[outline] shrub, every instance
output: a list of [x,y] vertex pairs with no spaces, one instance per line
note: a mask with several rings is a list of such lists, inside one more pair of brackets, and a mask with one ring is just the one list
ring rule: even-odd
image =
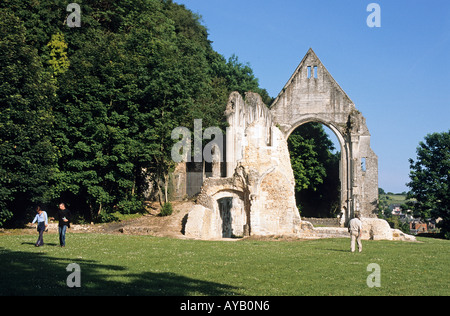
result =
[[161,216],[163,217],[172,215],[173,211],[173,210],[172,206],[170,202],[166,203],[161,207],[161,208],[159,216]]
[[97,219],[97,222],[102,223],[106,223],[115,222],[119,221],[118,217],[111,213],[102,213],[104,212],[100,213]]
[[120,213],[125,215],[128,214],[132,214],[143,213],[145,209],[144,206],[144,202],[136,197],[132,197],[131,200],[127,200],[121,201],[118,205],[118,209]]
[[13,217],[13,213],[6,209],[2,209],[4,210],[0,210],[0,227],[2,227],[4,223]]

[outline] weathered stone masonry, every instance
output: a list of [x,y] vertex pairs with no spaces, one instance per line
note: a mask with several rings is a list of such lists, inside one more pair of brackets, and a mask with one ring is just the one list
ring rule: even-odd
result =
[[[310,49],[282,91],[272,105],[270,111],[273,116],[273,123],[279,126],[286,138],[300,125],[310,122],[320,122],[327,126],[336,134],[341,146],[341,159],[340,168],[342,225],[354,216],[355,211],[360,211],[363,217],[375,217],[378,200],[378,158],[370,147],[370,136],[365,119],[348,96],[341,88],[325,68],[314,52]],[[365,170],[361,168],[361,163],[365,163]]]
[[308,222],[302,222],[295,201],[295,181],[291,165],[287,142],[289,135],[300,125],[310,122],[319,122],[327,126],[336,134],[341,146],[340,178],[341,182],[341,213],[340,224],[343,228],[356,212],[361,213],[365,224],[365,237],[373,239],[393,239],[394,234],[385,221],[376,219],[376,210],[378,202],[378,158],[370,147],[370,136],[365,119],[354,104],[329,73],[311,48],[269,109],[258,94],[249,92],[245,95],[245,99],[236,91],[230,95],[225,114],[229,124],[226,140],[226,178],[221,178],[219,173],[213,173],[213,177],[205,179],[195,206],[188,216],[185,229],[186,236],[205,239],[253,235],[262,236],[273,235],[294,236],[306,238],[341,237],[346,234],[346,228],[316,229]]

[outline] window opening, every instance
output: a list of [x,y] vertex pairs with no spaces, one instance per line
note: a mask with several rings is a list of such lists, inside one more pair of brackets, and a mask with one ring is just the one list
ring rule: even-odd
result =
[[366,158],[361,158],[361,170],[364,172],[366,172],[367,168],[366,163]]

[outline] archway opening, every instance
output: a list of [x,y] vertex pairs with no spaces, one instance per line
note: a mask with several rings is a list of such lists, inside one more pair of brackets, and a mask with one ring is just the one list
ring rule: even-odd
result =
[[233,205],[233,198],[231,197],[225,197],[218,200],[217,201],[219,208],[220,217],[222,221],[222,237],[225,238],[231,238],[232,236],[232,215],[231,213]]
[[340,192],[341,186],[340,172],[341,146],[339,141],[334,132],[325,125],[317,122],[311,122],[300,125],[290,135],[288,139],[288,143],[291,159],[291,163],[294,173],[296,184],[295,191],[296,203],[302,218],[336,219],[336,225],[340,224],[337,219],[341,214],[341,196]]
[[245,210],[244,194],[241,192],[233,190],[222,190],[212,196],[212,198],[216,201],[214,211],[220,220],[217,221],[217,229],[221,230],[221,234],[222,238],[242,238],[245,234],[245,230],[248,223],[248,215]]

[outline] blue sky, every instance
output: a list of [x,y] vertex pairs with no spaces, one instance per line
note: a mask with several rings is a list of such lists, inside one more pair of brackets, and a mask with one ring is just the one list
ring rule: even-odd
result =
[[[379,186],[387,191],[400,192],[409,190],[405,185],[409,180],[409,158],[415,159],[417,147],[428,133],[450,131],[450,0],[308,0],[174,0],[202,17],[202,23],[208,28],[209,36],[215,50],[226,57],[236,54],[241,62],[249,63],[260,82],[261,87],[267,89],[271,96],[276,97],[311,46],[325,66],[366,118],[371,135],[371,146],[379,158]],[[379,4],[381,9],[381,28],[369,28],[365,22],[370,13],[366,11],[368,5],[373,2]]]

